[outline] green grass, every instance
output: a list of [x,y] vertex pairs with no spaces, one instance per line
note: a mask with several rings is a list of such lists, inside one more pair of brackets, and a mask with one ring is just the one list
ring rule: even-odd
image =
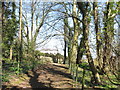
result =
[[18,72],[18,68],[17,65],[18,65],[16,61],[12,62],[8,59],[6,61],[5,59],[5,64],[2,65],[2,69],[3,67],[2,72],[2,82],[9,82],[9,78],[10,79],[9,75],[16,75],[17,73],[21,74],[24,73],[28,72],[28,70],[32,70],[34,68],[38,65],[42,64],[42,63],[39,59],[38,61],[32,60],[26,60],[26,59],[21,62],[20,65],[20,71]]
[[[87,70],[86,71],[85,76],[85,87],[97,86],[95,87],[99,88],[108,89],[109,90],[111,88],[117,88],[117,86],[111,83],[105,75],[100,75],[101,81],[102,81],[102,85],[96,85],[91,83],[91,79],[92,73],[88,64],[89,63],[83,62],[85,63],[79,64],[78,73],[78,82],[81,83],[82,83],[83,69]],[[110,75],[110,78],[114,81],[116,81],[116,79],[114,75]]]

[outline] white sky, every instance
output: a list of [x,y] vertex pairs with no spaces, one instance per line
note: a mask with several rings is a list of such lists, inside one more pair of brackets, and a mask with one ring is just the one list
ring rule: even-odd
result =
[[39,45],[37,49],[39,50],[44,49],[55,49],[59,51],[57,52],[61,54],[64,55],[63,48],[63,42],[58,39],[53,38],[45,44],[44,43],[40,45]]

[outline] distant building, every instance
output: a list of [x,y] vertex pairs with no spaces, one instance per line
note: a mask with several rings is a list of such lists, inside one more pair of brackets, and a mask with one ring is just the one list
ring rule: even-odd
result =
[[51,53],[55,55],[59,52],[58,51],[57,49],[41,49],[40,52],[45,53],[49,53],[50,54]]

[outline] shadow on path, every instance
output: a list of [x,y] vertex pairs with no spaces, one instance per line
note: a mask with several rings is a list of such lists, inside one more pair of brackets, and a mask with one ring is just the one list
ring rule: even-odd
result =
[[70,69],[68,67],[62,66],[54,65],[53,63],[53,66],[55,66],[66,69]]
[[68,78],[73,79],[71,75],[72,74],[69,74],[59,70],[55,70],[54,68],[44,68],[49,72],[55,74],[62,75],[64,77]]
[[2,89],[0,90],[24,90],[20,87],[16,86],[11,86],[9,89],[7,85],[2,85]]
[[[31,74],[30,72],[26,73],[29,78],[30,78],[29,83],[31,86],[31,88],[36,90],[37,89],[41,88],[50,89],[51,90],[52,89],[56,89],[52,86],[54,82],[55,77],[54,79],[50,78],[55,76],[54,75],[56,76],[57,75],[61,75],[62,77],[57,76],[59,77],[58,78],[66,77],[67,78],[72,79],[72,76],[70,74],[59,70],[60,67],[63,68],[65,69],[64,65],[63,67],[60,66],[59,68],[59,66],[55,65],[40,65],[40,66],[36,71],[35,69],[31,70]],[[49,76],[47,76],[46,80],[48,78],[48,79],[47,81],[50,82],[49,85],[46,85],[46,83],[42,82],[39,81],[40,77],[38,77],[42,75],[42,77],[44,74],[46,77],[46,73],[48,74],[49,73],[54,76],[49,77],[49,78],[47,77]],[[43,74],[42,73],[42,71],[41,70],[45,70],[43,71],[47,72]]]
[[37,74],[36,71],[32,70],[33,74],[34,75],[29,75],[31,74],[27,73],[28,78],[29,76],[30,78],[29,82],[33,90],[34,88],[36,90],[38,88],[53,88],[51,87],[46,87],[44,83],[38,82],[38,80],[37,80],[39,76],[38,72]]

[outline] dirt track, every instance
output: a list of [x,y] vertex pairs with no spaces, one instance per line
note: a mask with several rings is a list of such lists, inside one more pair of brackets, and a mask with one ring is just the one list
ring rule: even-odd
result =
[[76,85],[74,80],[72,78],[69,72],[68,73],[68,69],[65,65],[61,64],[57,64],[53,63],[54,64],[44,64],[37,67],[33,70],[28,72],[26,75],[26,79],[18,84],[17,83],[11,83],[16,81],[17,82],[18,79],[19,81],[19,78],[15,78],[15,76],[12,80],[11,78],[10,85],[11,87],[16,88],[75,88],[77,86],[78,89],[80,86],[79,84]]

